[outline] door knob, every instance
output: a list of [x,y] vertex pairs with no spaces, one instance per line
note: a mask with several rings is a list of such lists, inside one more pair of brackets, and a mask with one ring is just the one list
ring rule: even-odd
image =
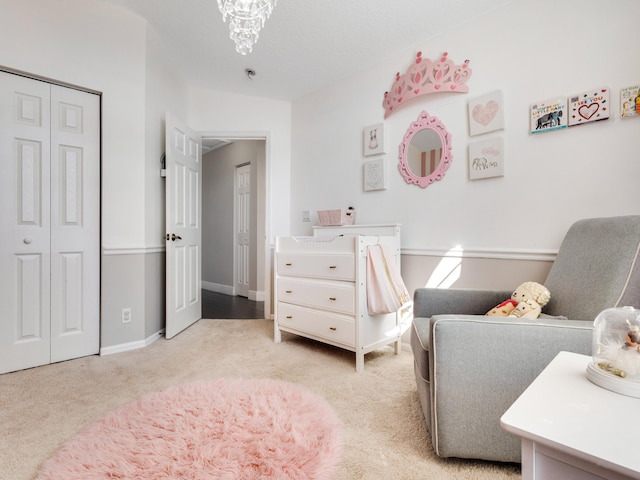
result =
[[179,236],[174,234],[171,234],[171,240],[174,241],[177,239],[180,240],[183,238]]

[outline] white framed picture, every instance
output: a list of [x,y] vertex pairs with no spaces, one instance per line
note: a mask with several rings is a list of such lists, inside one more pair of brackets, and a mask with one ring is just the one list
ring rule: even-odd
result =
[[535,134],[542,133],[554,130],[563,129],[568,127],[567,114],[567,98],[563,97],[537,103],[530,106],[530,133]]
[[474,180],[504,176],[504,143],[502,137],[497,137],[469,144],[469,176],[470,180]]
[[387,177],[386,170],[386,163],[384,157],[376,159],[365,161],[363,167],[363,187],[365,191],[383,190],[387,188],[386,181]]
[[621,88],[620,93],[620,106],[621,118],[628,118],[635,117],[640,115],[640,84],[630,86]]
[[582,92],[578,94],[569,97],[568,112],[568,126],[571,127],[584,124],[608,119],[610,116],[609,90],[606,86]]
[[379,123],[381,124],[372,125],[364,129],[363,136],[363,152],[364,156],[368,156],[386,153],[385,150],[385,142],[384,123]]
[[470,136],[478,135],[502,129],[504,129],[504,108],[503,95],[502,91],[497,91],[469,100],[468,106],[469,112],[469,130]]

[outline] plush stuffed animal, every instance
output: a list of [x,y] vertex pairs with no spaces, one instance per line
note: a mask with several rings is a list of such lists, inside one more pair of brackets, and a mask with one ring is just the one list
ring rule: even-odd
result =
[[488,316],[506,316],[510,315],[517,305],[519,303],[513,299],[509,299],[501,303],[485,314]]
[[551,296],[549,290],[541,284],[534,282],[526,282],[517,287],[512,294],[510,299],[503,302],[495,307],[486,314],[488,316],[504,316],[524,318],[538,318],[542,309],[548,302]]

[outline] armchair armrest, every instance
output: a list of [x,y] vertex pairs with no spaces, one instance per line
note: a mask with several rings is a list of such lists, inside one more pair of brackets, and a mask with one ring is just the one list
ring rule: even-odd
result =
[[499,419],[515,400],[542,371],[561,350],[591,355],[593,321],[584,321],[549,319],[527,319],[465,315],[437,315],[430,319],[429,371],[432,384],[432,413],[431,426],[432,440],[438,455],[515,462],[520,462],[520,443],[517,437],[501,429]]
[[422,317],[429,318],[437,314],[456,314],[483,315],[497,305],[511,297],[512,291],[502,290],[448,289],[424,288],[417,288],[414,293],[414,317]]

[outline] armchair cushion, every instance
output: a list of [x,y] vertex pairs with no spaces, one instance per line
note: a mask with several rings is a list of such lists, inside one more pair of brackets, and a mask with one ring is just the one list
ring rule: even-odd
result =
[[636,306],[640,304],[640,263],[639,259],[640,239],[640,216],[622,216],[618,217],[580,220],[572,225],[565,236],[555,260],[544,283],[551,293],[551,299],[542,312],[552,315],[563,315],[571,319],[592,320],[604,309],[619,306]]
[[562,350],[590,354],[592,338],[592,322],[549,319],[527,319],[462,315],[437,315],[429,319],[432,333],[429,344],[431,351],[430,377],[432,381],[431,421],[432,442],[437,454],[444,457],[480,458],[488,460],[519,462],[521,451],[519,438],[502,431],[499,422],[500,417],[555,356]]
[[513,291],[501,290],[463,289],[448,289],[420,288],[415,290],[414,297],[414,317],[424,317],[428,318],[437,314],[459,314],[482,315],[501,302],[510,297]]

